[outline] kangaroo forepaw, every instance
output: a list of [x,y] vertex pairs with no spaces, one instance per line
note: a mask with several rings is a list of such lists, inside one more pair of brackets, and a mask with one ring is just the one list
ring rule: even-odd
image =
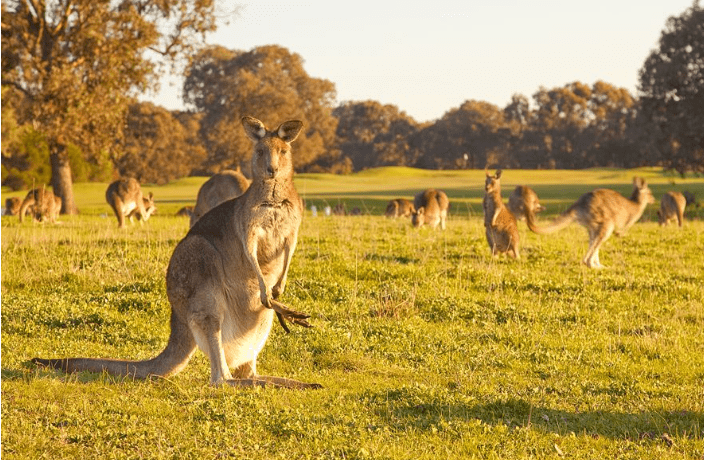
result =
[[270,301],[271,307],[277,314],[280,323],[286,332],[290,332],[288,328],[285,324],[285,320],[298,325],[308,328],[313,327],[306,321],[311,316],[304,313],[289,309],[287,306],[276,300],[272,299]]

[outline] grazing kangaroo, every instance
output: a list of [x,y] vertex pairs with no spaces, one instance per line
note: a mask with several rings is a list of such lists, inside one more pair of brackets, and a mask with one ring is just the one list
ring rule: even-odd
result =
[[508,199],[508,208],[518,222],[524,219],[527,212],[533,213],[534,214],[546,210],[539,202],[538,196],[534,190],[526,186],[518,185]]
[[131,223],[133,223],[132,217],[137,216],[141,223],[149,219],[150,215],[156,210],[153,199],[153,195],[150,191],[148,198],[144,198],[139,182],[133,178],[123,178],[111,183],[106,190],[106,200],[113,210],[117,218],[119,228],[124,228],[125,224],[125,217],[129,217]]
[[22,203],[22,200],[18,197],[12,197],[6,199],[5,203],[5,207],[3,215],[8,216],[13,216],[18,214]]
[[196,205],[191,215],[190,224],[191,227],[204,215],[219,204],[243,194],[249,186],[249,181],[241,172],[233,170],[225,170],[215,174],[204,183],[199,190],[197,197]]
[[61,198],[57,196],[52,192],[43,188],[36,188],[29,191],[22,203],[19,212],[19,221],[22,222],[26,214],[30,214],[36,221],[48,221],[54,224],[60,212],[62,203]]
[[396,198],[398,199],[391,200],[388,204],[384,215],[388,218],[406,217],[410,217],[415,211],[413,204],[408,200],[404,198]]
[[282,325],[288,331],[283,319],[308,327],[307,315],[290,310],[276,300],[284,291],[290,262],[295,248],[302,215],[302,203],[294,187],[291,143],[301,132],[302,122],[294,120],[283,123],[271,132],[257,119],[245,116],[242,121],[246,134],[255,142],[252,160],[253,183],[244,194],[221,204],[202,217],[175,248],[166,273],[166,288],[171,307],[171,332],[165,349],[155,358],[144,361],[72,358],[64,359],[32,359],[35,363],[71,372],[84,370],[143,379],[152,376],[170,376],[182,370],[198,347],[209,357],[211,372],[210,384],[242,387],[267,385],[292,388],[320,388],[319,384],[309,384],[285,378],[256,375],[256,360],[268,337],[276,311]]
[[658,217],[658,221],[661,226],[664,226],[668,224],[670,220],[677,219],[679,228],[683,226],[684,216],[684,211],[687,204],[686,196],[679,192],[671,192],[666,193],[661,200],[661,208],[657,211]]
[[500,180],[502,172],[499,168],[493,177],[486,170],[485,191],[485,195],[483,200],[484,222],[487,240],[493,256],[503,253],[507,253],[516,259],[520,259],[519,248],[520,244],[516,218],[506,207],[502,202]]
[[442,191],[434,189],[428,189],[417,194],[414,199],[414,206],[415,210],[412,214],[412,223],[414,227],[420,227],[425,224],[429,224],[434,230],[439,224],[443,230],[447,227],[445,223],[449,206],[449,201],[447,195]]
[[582,262],[591,268],[603,268],[599,260],[599,247],[615,232],[617,236],[623,235],[635,222],[639,220],[648,204],[653,204],[655,200],[645,180],[636,176],[633,180],[634,189],[630,198],[626,198],[617,192],[609,189],[597,189],[583,195],[570,207],[546,227],[537,227],[531,214],[527,215],[527,223],[530,230],[539,234],[547,234],[563,229],[571,223],[576,222],[587,228],[589,235],[589,247]]

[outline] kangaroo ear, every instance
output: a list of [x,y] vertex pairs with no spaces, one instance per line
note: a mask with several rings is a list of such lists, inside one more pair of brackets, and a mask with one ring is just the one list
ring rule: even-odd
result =
[[417,214],[419,215],[423,215],[425,210],[424,207],[420,207],[419,209],[418,207]]
[[491,177],[490,172],[489,174],[488,168],[485,168],[485,173],[486,177]]
[[500,169],[498,169],[495,174],[495,179],[500,179],[502,172],[502,170]]
[[297,138],[301,131],[303,126],[303,122],[296,120],[291,120],[285,122],[281,124],[277,130],[278,137],[288,143],[293,142]]
[[151,192],[149,192],[148,196],[150,201],[153,201],[153,193]]
[[644,188],[646,186],[646,182],[643,178],[639,177],[634,177],[633,182],[634,186],[635,186],[640,189]]
[[245,132],[250,139],[257,142],[263,138],[266,134],[266,128],[264,124],[259,120],[252,117],[246,116],[241,119],[242,124],[244,128]]

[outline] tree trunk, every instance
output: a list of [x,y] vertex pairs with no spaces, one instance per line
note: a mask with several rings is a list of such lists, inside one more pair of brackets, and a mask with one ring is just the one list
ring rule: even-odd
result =
[[69,160],[67,150],[64,145],[55,145],[51,147],[50,155],[52,174],[52,185],[54,194],[61,197],[62,203],[61,214],[69,214],[74,215],[78,213],[74,200],[72,178],[72,174]]

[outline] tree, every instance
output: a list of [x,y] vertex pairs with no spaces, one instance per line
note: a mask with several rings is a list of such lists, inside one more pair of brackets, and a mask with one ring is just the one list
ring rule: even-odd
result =
[[121,176],[132,177],[143,183],[148,182],[161,185],[189,174],[205,160],[206,154],[204,147],[200,145],[196,136],[198,123],[196,115],[183,114],[179,115],[186,125],[183,124],[167,110],[150,103],[134,103],[129,108],[124,135],[121,145],[122,155],[115,161]]
[[309,76],[303,66],[303,60],[299,55],[279,46],[272,45],[255,48],[248,52],[232,50],[217,46],[206,48],[194,57],[188,69],[184,86],[184,100],[205,114],[201,124],[202,137],[208,151],[207,168],[212,172],[247,161],[251,154],[251,142],[246,137],[240,125],[241,116],[250,115],[272,125],[291,119],[299,119],[305,122],[305,128],[297,140],[294,161],[297,170],[305,169],[321,156],[329,155],[335,148],[335,131],[337,120],[331,115],[335,92],[334,84],[330,81]]
[[214,0],[162,0],[158,2],[134,0],[2,0],[2,86],[9,85],[21,91],[25,99],[20,121],[30,120],[45,135],[49,148],[54,192],[62,198],[62,213],[75,213],[69,145],[74,144],[89,155],[104,155],[114,149],[131,97],[156,85],[159,67],[156,57],[164,58],[164,62],[175,63],[179,57],[194,50],[204,33],[214,30]]
[[417,163],[419,166],[431,168],[484,168],[488,162],[493,164],[503,162],[503,154],[507,147],[507,137],[504,130],[506,126],[504,119],[504,112],[495,105],[483,101],[467,100],[460,107],[449,111],[433,125],[426,128],[418,135],[418,147],[422,153]]
[[663,156],[662,161],[667,168],[674,169],[683,174],[687,171],[704,172],[704,10],[697,1],[679,16],[669,18],[661,35],[658,48],[652,51],[645,61],[639,75],[639,87],[643,113],[654,125],[652,131]]
[[358,170],[385,165],[408,165],[413,164],[415,160],[411,152],[410,142],[419,128],[417,122],[393,105],[389,104],[384,105],[376,101],[346,102],[337,107],[333,112],[338,121],[336,134],[343,155],[351,159],[354,169]]

